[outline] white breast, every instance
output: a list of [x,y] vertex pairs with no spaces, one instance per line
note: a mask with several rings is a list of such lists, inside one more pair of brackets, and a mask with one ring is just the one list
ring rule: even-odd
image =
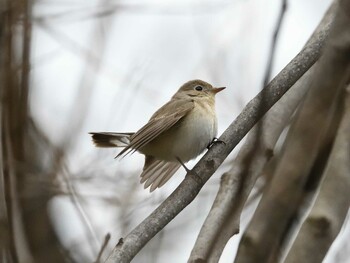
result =
[[186,118],[181,124],[181,128],[178,129],[177,143],[173,146],[172,153],[173,155],[179,157],[184,163],[196,157],[203,152],[217,134],[217,120],[215,115],[215,111],[206,104],[202,103],[198,103],[195,107],[201,107],[197,110],[193,110]]

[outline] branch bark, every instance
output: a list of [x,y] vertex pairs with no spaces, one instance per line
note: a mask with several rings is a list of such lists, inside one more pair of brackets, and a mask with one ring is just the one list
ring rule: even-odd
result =
[[299,262],[301,263],[306,262],[311,263],[322,262],[329,248],[334,240],[337,236],[345,220],[350,204],[350,196],[347,191],[350,187],[350,161],[349,163],[350,150],[350,85],[348,88],[346,98],[346,108],[328,164],[325,173],[318,196],[312,209],[309,215],[303,224],[295,241],[286,259],[285,263]]
[[[200,232],[188,262],[197,262],[201,260],[208,262],[218,262],[222,252],[226,244],[231,237],[239,232],[240,216],[244,205],[254,185],[256,180],[261,173],[265,165],[272,156],[273,148],[281,133],[288,123],[292,114],[309,86],[310,82],[309,78],[314,72],[314,66],[277,102],[260,122],[262,134],[261,135],[257,125],[251,132],[244,145],[241,149],[233,163],[231,170],[223,175],[219,190],[213,205]],[[320,23],[316,31],[328,27],[334,16],[335,5],[333,4],[329,9]],[[256,136],[261,136],[260,139],[259,147],[256,146]],[[246,160],[251,159],[249,169],[246,169]]]
[[235,263],[258,262],[270,262],[270,257],[279,253],[275,250],[283,239],[286,229],[297,209],[309,172],[322,145],[334,112],[334,103],[339,92],[343,87],[348,77],[350,66],[350,33],[349,26],[350,22],[348,14],[350,13],[349,1],[340,1],[327,45],[317,67],[311,87],[294,123],[291,127],[284,145],[284,149],[270,186],[264,194],[249,226],[241,241]]
[[[8,246],[3,250],[1,258],[7,262],[64,262],[65,258],[63,250],[51,225],[47,209],[47,204],[53,193],[49,195],[39,179],[44,173],[49,149],[39,150],[40,136],[34,132],[30,125],[29,106],[28,106],[30,59],[31,27],[31,8],[32,2],[24,0],[8,1],[1,1],[0,28],[1,37],[0,41],[1,51],[0,59],[1,103],[0,114],[1,152],[2,164],[1,168],[2,186],[4,193],[1,197],[6,204],[6,211],[7,240]],[[45,180],[50,181],[49,173],[45,173]]]
[[[313,66],[269,111],[265,117],[260,121],[263,126],[261,129],[264,133],[260,134],[258,123],[250,133],[248,137],[231,166],[230,170],[222,176],[219,190],[213,205],[208,215],[200,232],[188,262],[196,262],[200,260],[208,262],[218,262],[222,252],[226,244],[231,237],[239,232],[240,217],[244,205],[254,185],[256,180],[261,174],[264,167],[273,155],[273,149],[281,133],[290,121],[291,116],[300,102],[309,87],[309,79],[315,66]],[[246,169],[246,159],[252,158],[249,169]],[[258,149],[256,146],[256,136],[259,136],[260,143]]]
[[[248,132],[260,119],[283,95],[318,59],[328,33],[330,24],[327,24],[325,27],[317,29],[300,53],[252,100],[246,106],[241,113],[221,136],[220,140],[225,141],[225,144],[215,144],[203,157],[196,165],[174,192],[152,213],[123,239],[115,246],[106,262],[130,262],[135,255],[141,250],[143,246],[163,228],[178,214],[189,204],[191,203],[205,183],[234,148]],[[193,179],[192,173],[200,175],[201,181]],[[261,108],[259,106],[262,98],[264,98],[264,102]]]

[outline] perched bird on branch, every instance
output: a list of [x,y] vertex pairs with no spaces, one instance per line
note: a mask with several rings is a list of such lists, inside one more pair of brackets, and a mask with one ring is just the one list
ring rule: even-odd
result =
[[145,155],[145,162],[141,176],[141,183],[145,183],[144,188],[150,187],[151,192],[165,184],[181,165],[188,171],[184,163],[196,157],[209,147],[214,140],[217,133],[217,120],[215,110],[215,95],[226,88],[223,87],[215,88],[210,84],[201,80],[194,80],[184,83],[177,92],[172,96],[171,100],[154,113],[148,122],[140,129],[135,133],[95,132],[91,132],[94,144],[98,147],[125,147],[116,157],[116,158],[130,154],[137,151]]

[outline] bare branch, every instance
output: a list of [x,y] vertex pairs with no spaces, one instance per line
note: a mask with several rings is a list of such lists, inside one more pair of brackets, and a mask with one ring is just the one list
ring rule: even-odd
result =
[[273,64],[277,40],[280,30],[282,23],[287,7],[287,0],[283,0],[282,3],[280,12],[278,18],[275,30],[274,29],[273,38],[271,44],[269,57],[268,58],[268,62],[264,78],[264,87],[267,86],[269,81],[271,77],[271,73]]
[[97,263],[101,262],[101,258],[104,251],[105,251],[105,247],[106,248],[111,237],[110,233],[106,233],[108,234],[106,235],[103,243],[99,252],[96,260],[95,263]]
[[350,204],[350,196],[348,193],[350,186],[350,161],[349,163],[350,150],[350,85],[347,92],[345,113],[343,117],[324,177],[325,177],[320,189],[319,194],[313,207],[309,215],[305,221],[286,259],[286,263],[299,262],[306,262],[311,263],[322,262],[329,248],[334,240],[337,236],[345,220]]
[[346,13],[350,8],[346,5],[346,1],[342,1],[337,11],[328,44],[316,68],[311,86],[303,105],[290,129],[284,145],[284,150],[270,186],[264,194],[262,199],[246,232],[242,239],[235,262],[268,262],[271,257],[278,253],[275,249],[279,247],[289,223],[296,211],[309,173],[319,151],[322,147],[334,112],[336,98],[348,77],[350,66],[350,42],[349,17]]
[[[250,133],[244,145],[240,150],[229,171],[223,175],[219,190],[213,205],[207,218],[201,230],[195,245],[191,253],[190,262],[195,262],[199,259],[205,259],[211,262],[217,262],[226,243],[233,235],[238,233],[241,213],[244,205],[255,183],[256,179],[260,176],[263,169],[272,156],[274,146],[283,130],[289,122],[292,114],[309,87],[309,80],[315,66],[313,66],[269,111],[265,117],[261,120],[263,126],[259,148],[255,146],[256,136],[259,133],[257,124]],[[244,160],[251,155],[253,149],[255,150],[254,155],[248,170],[246,169]]]
[[[32,21],[31,17],[32,1],[15,1],[0,1],[1,10],[0,19],[0,46],[2,51],[0,57],[0,88],[1,95],[0,110],[1,156],[2,160],[1,171],[4,195],[0,197],[5,199],[1,200],[6,203],[6,223],[7,229],[6,246],[1,246],[1,259],[7,262],[47,262],[49,257],[51,262],[63,262],[65,258],[61,245],[51,224],[47,209],[48,202],[52,195],[41,183],[39,179],[44,174],[47,181],[51,181],[52,177],[47,171],[48,158],[43,158],[44,152],[39,151],[41,136],[33,130],[30,123],[29,100],[28,96],[30,89],[29,82],[30,74],[31,30]],[[28,192],[35,193],[36,197],[28,198]],[[51,148],[47,147],[45,153],[45,157],[49,155]]]
[[[236,119],[221,136],[220,140],[225,141],[226,144],[215,144],[202,158],[174,192],[148,217],[125,237],[113,250],[106,262],[130,262],[133,257],[140,251],[142,247],[166,225],[190,203],[191,203],[205,183],[234,148],[248,132],[260,119],[283,95],[318,59],[326,38],[328,34],[330,23],[323,27],[317,29],[301,52],[252,100],[251,100]],[[193,173],[199,175],[202,180],[199,182],[191,176]],[[263,107],[257,107],[263,96],[265,100]]]

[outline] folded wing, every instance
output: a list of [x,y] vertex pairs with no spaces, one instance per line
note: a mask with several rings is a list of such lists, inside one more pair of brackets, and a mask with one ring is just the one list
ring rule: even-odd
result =
[[194,101],[190,99],[186,100],[172,100],[167,103],[156,112],[154,114],[146,125],[145,125],[138,131],[130,137],[130,144],[123,149],[116,157],[124,156],[128,154],[136,151],[144,146],[150,142],[158,136],[169,129],[190,112],[194,107]]

